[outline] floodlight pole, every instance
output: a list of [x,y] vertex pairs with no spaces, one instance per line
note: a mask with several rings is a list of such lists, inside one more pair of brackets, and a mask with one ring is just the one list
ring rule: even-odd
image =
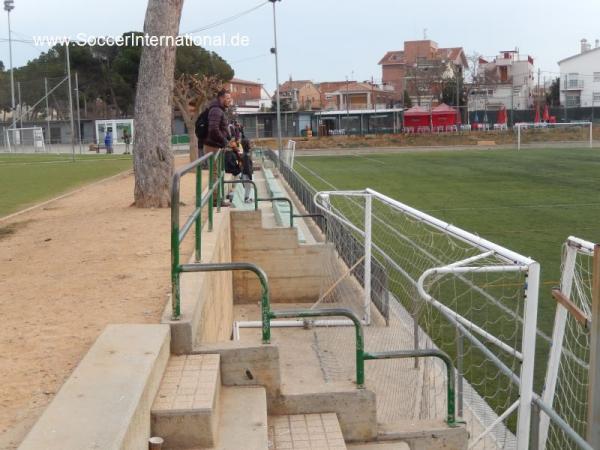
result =
[[277,122],[278,149],[280,156],[283,149],[282,140],[281,118],[280,95],[279,75],[278,68],[278,54],[277,39],[276,16],[276,2],[282,0],[269,0],[273,5],[273,19],[274,41],[274,46],[271,50],[275,57],[275,64],[276,86],[276,100]]
[[19,116],[20,128],[23,128],[23,122],[22,120],[23,116],[21,94],[21,82],[19,81],[18,80],[17,85],[18,100],[19,108]]
[[44,80],[45,90],[46,115],[47,121],[47,142],[49,146],[51,145],[51,141],[50,120],[50,114],[48,98],[48,86],[47,79],[45,76]]
[[66,42],[65,46],[66,52],[66,59],[68,82],[68,96],[69,100],[70,122],[71,139],[72,151],[72,160],[75,161],[75,146],[74,125],[73,106],[72,91],[71,78],[70,61],[70,57],[69,42]]
[[16,129],[16,111],[15,96],[14,75],[12,57],[12,38],[10,17],[10,13],[14,8],[14,4],[13,0],[4,0],[4,8],[7,12],[8,28],[9,50],[10,82],[11,80],[11,92],[12,120],[12,127]]
[[79,150],[80,155],[82,152],[81,126],[79,96],[78,73],[79,72],[75,72],[75,87],[76,96],[77,118],[78,130],[77,134],[78,136]]

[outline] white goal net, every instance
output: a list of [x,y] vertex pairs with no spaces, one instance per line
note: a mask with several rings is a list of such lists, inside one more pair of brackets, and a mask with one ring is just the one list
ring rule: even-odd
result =
[[[587,429],[590,348],[590,338],[589,321],[591,317],[594,243],[570,236],[563,246],[560,286],[553,290],[553,296],[557,301],[551,351],[549,356],[547,372],[542,397],[543,402],[553,408],[564,421],[580,436],[585,440]],[[545,414],[541,413],[540,422],[540,449],[562,450],[579,448],[568,434]]]
[[[361,191],[330,191],[317,193],[314,198],[317,206],[327,216],[326,243],[332,247],[321,269],[326,280],[317,306],[333,304],[351,308],[365,322],[366,351],[388,351],[415,348],[441,349],[452,358],[457,373],[457,413],[466,420],[472,449],[524,448],[529,438],[536,328],[539,265],[534,261],[441,221],[372,190]],[[444,366],[432,359],[397,363],[394,368],[375,361],[367,369],[367,385],[376,391],[378,402],[378,422],[389,423],[403,418],[422,419],[440,419],[446,416],[448,406],[446,400],[447,387]],[[348,352],[347,341],[336,337],[344,331],[322,330],[320,340],[335,342],[326,347],[325,357]]]
[[43,129],[40,127],[32,127],[28,128],[10,128],[5,130],[5,151],[13,153],[46,153],[46,148],[44,138]]

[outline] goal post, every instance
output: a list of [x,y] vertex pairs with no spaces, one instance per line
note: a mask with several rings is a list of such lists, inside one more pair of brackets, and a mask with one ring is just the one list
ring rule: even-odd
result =
[[591,366],[593,364],[592,345],[594,334],[591,326],[593,309],[593,284],[599,281],[597,276],[598,264],[594,257],[596,247],[594,243],[570,235],[563,245],[560,281],[559,286],[552,290],[552,295],[557,301],[551,346],[543,391],[541,398],[542,402],[557,413],[571,429],[569,433],[546,414],[541,413],[539,428],[539,450],[557,450],[567,448],[582,448],[574,444],[573,433],[586,440],[591,428],[589,422],[590,416],[588,412],[590,406],[592,377]]
[[[377,315],[369,319],[375,325],[384,312],[398,341],[377,341],[380,350],[394,350],[399,341],[417,348],[437,348],[447,353],[453,361],[462,396],[458,401],[462,407],[471,439],[470,445],[480,448],[527,448],[529,440],[537,325],[537,314],[539,279],[539,264],[531,259],[451,225],[373,190],[367,189],[359,191],[321,191],[314,195],[315,206],[327,217],[327,242],[334,241],[337,257],[323,264],[322,273],[332,271],[334,282],[348,271],[365,287],[362,299],[347,306],[367,319],[366,312],[370,310]],[[423,362],[424,377],[423,396],[420,414],[422,418],[437,418],[443,409],[445,373],[434,362]],[[386,298],[389,304],[383,308],[375,303]],[[327,268],[341,262],[343,269],[333,270]],[[341,303],[346,297],[339,294]]]
[[5,139],[8,152],[15,153],[47,153],[42,127],[28,127],[26,128],[9,128],[5,130]]
[[[517,150],[521,150],[522,146],[527,143],[535,143],[542,142],[547,143],[551,142],[562,143],[579,143],[583,146],[593,148],[593,123],[588,121],[577,121],[579,122],[559,123],[516,123],[515,126],[517,137]],[[548,139],[548,133],[555,133],[552,140]]]

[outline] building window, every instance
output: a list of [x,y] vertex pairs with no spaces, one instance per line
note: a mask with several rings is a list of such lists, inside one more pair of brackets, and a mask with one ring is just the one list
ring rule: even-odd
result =
[[580,95],[567,95],[566,98],[566,103],[567,107],[580,107]]
[[594,72],[593,76],[594,78],[594,82],[600,82],[600,72]]
[[600,105],[600,92],[594,92],[593,95],[593,105],[597,105],[596,104]]

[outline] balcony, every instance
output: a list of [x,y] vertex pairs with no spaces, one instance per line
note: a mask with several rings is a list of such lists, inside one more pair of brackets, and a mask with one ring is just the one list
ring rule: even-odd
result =
[[563,90],[582,90],[584,86],[584,81],[583,79],[575,78],[568,78],[563,81]]

